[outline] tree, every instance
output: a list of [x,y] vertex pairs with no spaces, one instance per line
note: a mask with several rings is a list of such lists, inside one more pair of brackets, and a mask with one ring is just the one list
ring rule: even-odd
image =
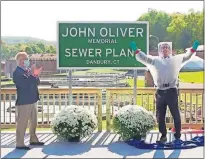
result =
[[34,53],[43,53],[43,51],[36,45],[32,45],[31,47]]
[[1,50],[3,54],[2,53],[2,57],[5,61],[5,59],[8,59],[15,56],[16,54],[17,53],[21,51],[26,52],[29,54],[42,53],[54,53],[52,54],[56,53],[56,49],[55,46],[51,45],[47,45],[40,42],[41,43],[37,42],[39,43],[33,42],[23,43],[19,43],[15,44],[17,43],[8,44],[3,41],[1,41],[1,46],[2,44]]
[[181,35],[186,35],[187,32],[184,31],[185,26],[186,28],[186,23],[184,19],[184,15],[183,14],[176,13],[172,14],[172,20],[167,29],[167,32],[170,34],[168,35],[170,39],[172,39],[173,44],[175,47],[176,48],[180,48],[181,44]]
[[5,60],[9,58],[10,56],[10,51],[9,47],[6,43],[2,41],[1,45],[2,59]]
[[51,44],[49,48],[51,52],[49,53],[54,53],[52,54],[56,53],[56,48],[53,46]]
[[[170,22],[171,22],[171,16],[168,14],[164,12],[155,10],[152,10],[147,13],[144,14],[137,20],[142,21],[148,21],[149,23],[149,31],[151,35],[154,35],[158,37],[159,39],[159,41],[163,41],[168,40],[167,27],[168,27]],[[153,37],[154,38],[150,38],[150,46],[149,46],[151,50],[153,50],[157,47],[158,41],[157,39]]]
[[190,10],[188,14],[183,14],[177,13],[170,15],[172,16],[172,20],[167,29],[170,38],[174,44],[175,48],[180,49],[184,49],[191,46],[192,44],[196,39],[200,41],[200,43],[203,43],[203,17],[202,12],[194,12],[194,10]]
[[[151,35],[154,35],[158,37],[160,42],[161,41],[171,41],[173,44],[173,49],[184,49],[191,46],[194,40],[198,39],[202,45],[204,43],[203,34],[203,29],[204,19],[203,12],[196,12],[192,9],[191,8],[187,14],[178,13],[168,14],[164,12],[155,10],[152,10],[147,13],[144,14],[137,20],[142,21],[149,21],[149,31]],[[150,45],[149,47],[152,51],[156,48],[158,40],[157,39],[153,37],[154,38],[150,38]]]
[[29,54],[33,54],[34,53],[33,49],[29,46],[28,45],[25,49],[25,52]]
[[24,43],[18,43],[17,46],[19,52],[24,52],[26,47],[26,44]]
[[203,24],[204,24],[203,20],[204,20],[203,16],[203,12],[194,12],[194,10],[192,9],[190,9],[188,14],[186,15],[185,16],[185,20],[187,25],[186,26],[187,32],[188,30],[192,39],[192,42],[197,39],[201,42],[199,43],[203,43],[204,39],[203,41],[203,28],[204,30]]
[[15,44],[11,44],[10,46],[9,44],[10,54],[9,56],[11,57],[14,57],[19,51],[17,46]]
[[41,52],[45,53],[46,49],[45,45],[42,43],[37,43],[36,45],[40,50],[41,48]]

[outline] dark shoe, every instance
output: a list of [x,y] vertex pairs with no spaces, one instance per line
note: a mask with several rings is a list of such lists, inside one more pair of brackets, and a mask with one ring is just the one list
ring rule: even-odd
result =
[[31,142],[30,145],[34,145],[41,146],[45,144],[42,142]]
[[175,139],[180,139],[181,135],[182,134],[177,134],[175,133],[174,135]]
[[173,141],[171,142],[175,145],[180,145],[184,142],[181,140],[180,139],[180,138],[177,138]]
[[161,136],[159,141],[156,142],[159,143],[166,143],[167,141],[167,137],[165,136]]
[[16,149],[26,150],[30,150],[30,148],[26,146],[17,146]]

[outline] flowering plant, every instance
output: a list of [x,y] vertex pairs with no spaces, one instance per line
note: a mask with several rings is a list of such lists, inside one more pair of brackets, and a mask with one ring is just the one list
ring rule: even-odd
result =
[[91,113],[86,109],[82,108],[78,106],[68,106],[55,116],[52,122],[51,123],[51,127],[54,133],[59,136],[65,139],[71,140],[76,137],[80,139],[80,137],[85,137],[91,135],[96,128],[97,126],[97,120],[95,115]]
[[147,132],[154,128],[156,125],[156,119],[154,115],[150,112],[143,108],[144,107],[133,105],[128,105],[123,107],[119,110],[119,111],[115,116],[113,120],[113,129],[119,134],[120,134],[123,140],[126,141],[133,139],[141,140],[141,138],[145,137]]

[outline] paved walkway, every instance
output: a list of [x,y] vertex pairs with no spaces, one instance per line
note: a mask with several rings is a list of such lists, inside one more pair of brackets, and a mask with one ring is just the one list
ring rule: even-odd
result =
[[[193,148],[195,149],[181,150],[165,150],[167,151],[161,150],[143,150],[137,149],[124,143],[120,141],[119,136],[113,133],[104,132],[98,133],[94,133],[90,138],[85,138],[79,143],[69,143],[60,139],[58,139],[55,135],[50,132],[38,132],[38,138],[42,141],[46,143],[45,146],[39,147],[32,147],[32,149],[28,151],[22,150],[15,150],[15,132],[2,132],[1,135],[1,149],[2,147],[1,156],[3,158],[63,158],[187,158],[203,158],[203,147]],[[152,143],[157,141],[156,140],[160,137],[158,133],[152,132],[147,135],[146,142]],[[197,134],[189,135],[191,134],[183,134],[182,137],[183,140],[188,140]],[[26,144],[29,144],[29,136],[26,134],[25,139]],[[168,138],[169,141],[173,139],[173,134],[169,133]]]

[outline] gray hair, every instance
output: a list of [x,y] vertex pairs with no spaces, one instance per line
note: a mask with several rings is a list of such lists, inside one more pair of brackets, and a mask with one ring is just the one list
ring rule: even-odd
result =
[[17,64],[18,65],[19,65],[20,59],[22,56],[27,56],[28,58],[28,54],[25,52],[21,52],[17,53],[15,57]]

